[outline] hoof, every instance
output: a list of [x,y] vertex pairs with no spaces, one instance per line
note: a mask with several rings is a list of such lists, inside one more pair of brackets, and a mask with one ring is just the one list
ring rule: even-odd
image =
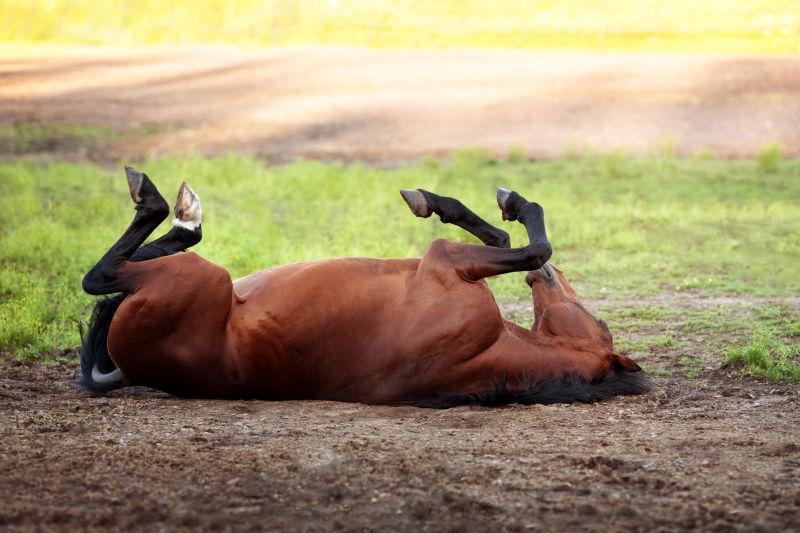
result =
[[518,220],[519,211],[529,202],[515,192],[504,188],[498,187],[497,190],[497,202],[502,214],[503,220],[510,221]]
[[183,182],[178,193],[174,209],[175,218],[172,225],[183,227],[192,230],[201,225],[202,217],[202,210],[199,196],[195,193],[187,183]]
[[514,192],[501,187],[497,187],[497,199],[498,207],[500,208],[503,220],[509,220],[511,221],[516,220],[516,214],[512,212],[509,200]]
[[157,217],[162,219],[167,217],[169,213],[169,209],[168,205],[158,191],[154,184],[145,173],[141,173],[133,168],[126,165],[125,170],[131,197],[136,205],[136,209],[149,217]]
[[420,190],[401,190],[400,192],[404,200],[415,215],[421,218],[426,218],[430,216],[432,212],[425,196]]
[[125,170],[131,197],[134,202],[138,204],[142,202],[141,191],[146,175],[129,166],[125,165]]

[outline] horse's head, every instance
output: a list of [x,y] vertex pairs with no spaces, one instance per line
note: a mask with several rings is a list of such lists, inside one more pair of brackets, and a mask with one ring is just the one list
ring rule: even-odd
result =
[[613,349],[612,337],[606,322],[596,317],[584,307],[562,271],[550,263],[546,263],[542,268],[529,272],[526,277],[526,282],[532,287],[535,319],[534,330],[548,335],[571,337],[577,339],[595,340],[609,349]]
[[543,335],[572,340],[579,343],[593,345],[599,353],[610,353],[618,365],[629,370],[639,370],[638,365],[627,357],[614,352],[612,335],[605,321],[594,316],[580,301],[563,272],[550,263],[546,263],[542,268],[529,272],[526,277],[526,282],[532,287],[534,308],[534,331]]

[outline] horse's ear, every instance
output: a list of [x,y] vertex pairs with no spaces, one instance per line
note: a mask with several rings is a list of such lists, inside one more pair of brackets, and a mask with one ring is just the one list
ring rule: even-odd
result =
[[618,369],[622,369],[634,372],[641,371],[641,367],[634,361],[627,356],[618,354],[614,354],[615,366]]

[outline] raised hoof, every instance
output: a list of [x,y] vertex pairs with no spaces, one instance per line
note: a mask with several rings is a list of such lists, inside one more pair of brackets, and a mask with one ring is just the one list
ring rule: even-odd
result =
[[511,221],[516,220],[516,214],[512,210],[509,200],[514,192],[501,187],[497,187],[497,199],[498,207],[500,208],[503,220],[509,220]]
[[154,184],[145,173],[141,173],[133,168],[126,165],[125,170],[131,197],[135,204],[137,210],[150,217],[166,218],[169,213],[169,208],[167,203],[158,191]]
[[141,191],[146,175],[129,166],[125,165],[125,170],[131,197],[134,202],[138,204],[142,202]]
[[498,187],[497,190],[497,202],[502,214],[503,220],[512,221],[517,220],[521,209],[529,202],[517,193],[504,188]]
[[187,183],[183,182],[178,193],[174,209],[175,218],[172,223],[176,226],[184,227],[188,229],[193,230],[201,224],[202,216],[202,210],[199,196],[195,193]]
[[416,189],[414,190],[401,190],[400,192],[404,200],[415,215],[421,218],[426,218],[430,216],[432,212],[425,196],[421,191]]

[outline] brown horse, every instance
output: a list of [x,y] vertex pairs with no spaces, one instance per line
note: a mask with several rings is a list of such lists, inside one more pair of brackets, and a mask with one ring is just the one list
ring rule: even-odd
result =
[[[443,221],[456,224],[483,240],[484,246],[435,240],[421,259],[342,258],[308,261],[275,267],[232,281],[227,271],[193,253],[176,253],[200,241],[200,199],[184,182],[179,193],[171,232],[142,247],[143,240],[168,216],[169,208],[148,176],[125,167],[136,212],[132,224],[83,280],[84,290],[91,294],[122,293],[98,302],[81,349],[81,369],[76,381],[97,393],[126,385],[144,385],[179,395],[228,398],[313,399],[448,406],[463,403],[544,403],[600,400],[619,394],[639,394],[648,388],[640,368],[629,358],[615,353],[609,329],[581,304],[562,272],[547,262],[553,252],[545,233],[543,208],[510,191],[498,189],[498,204],[505,220],[518,220],[528,229],[529,245],[510,249],[508,235],[479,218],[456,200],[421,190],[400,191],[416,216],[439,215]],[[534,324],[531,331],[503,319],[484,277],[529,270],[526,280],[533,288]]]

